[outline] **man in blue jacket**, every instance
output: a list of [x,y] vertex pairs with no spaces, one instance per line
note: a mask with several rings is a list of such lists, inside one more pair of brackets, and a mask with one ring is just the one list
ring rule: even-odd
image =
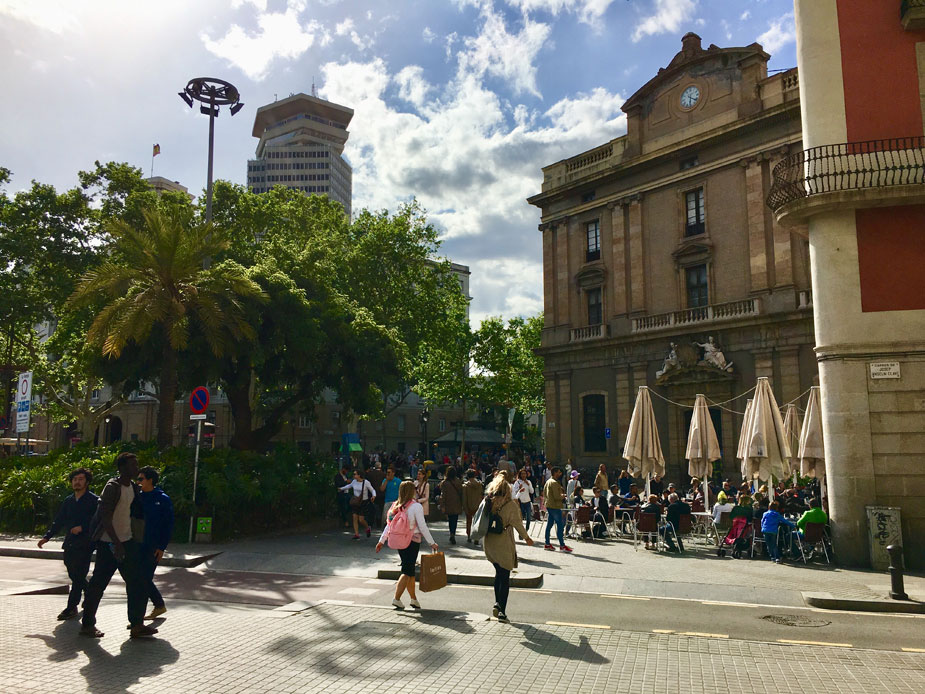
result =
[[57,620],[66,620],[78,616],[77,607],[86,588],[89,569],[94,545],[90,537],[90,522],[98,507],[99,497],[87,489],[92,479],[92,472],[81,466],[70,473],[69,480],[74,493],[66,498],[52,524],[42,539],[38,541],[38,547],[42,548],[45,543],[62,530],[66,533],[63,544],[64,561],[71,583],[67,606],[58,616]]
[[144,538],[141,547],[141,566],[147,597],[151,600],[153,609],[144,619],[153,620],[166,612],[165,602],[153,581],[155,571],[172,536],[174,521],[173,505],[167,494],[157,485],[159,474],[152,466],[146,466],[139,469],[138,482],[141,488],[141,498],[144,510],[145,525]]

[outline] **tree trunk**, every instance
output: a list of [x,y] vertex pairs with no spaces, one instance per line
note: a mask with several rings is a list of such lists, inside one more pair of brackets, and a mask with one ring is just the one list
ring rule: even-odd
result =
[[460,446],[460,460],[464,460],[465,451],[467,408],[466,409],[467,402],[465,398],[462,399],[462,432]]
[[162,362],[160,374],[159,395],[159,403],[157,419],[157,426],[158,430],[157,441],[158,448],[162,450],[174,446],[174,411],[177,392],[177,355],[169,343],[169,338],[165,331],[165,345],[162,356]]
[[225,380],[225,392],[231,408],[234,427],[234,432],[229,445],[233,448],[240,450],[254,450],[253,431],[253,416],[251,404],[249,379],[239,379],[235,381]]

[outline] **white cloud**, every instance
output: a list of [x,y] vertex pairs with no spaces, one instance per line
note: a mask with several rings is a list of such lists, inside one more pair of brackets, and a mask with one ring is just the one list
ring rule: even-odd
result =
[[525,13],[544,11],[555,16],[563,12],[570,12],[576,14],[580,21],[596,27],[605,13],[614,0],[507,0],[509,5],[519,8]]
[[261,12],[265,12],[267,8],[267,0],[232,0],[231,5],[232,9],[236,9],[240,7],[245,3],[253,5],[257,10]]
[[273,60],[277,58],[296,59],[313,45],[318,34],[325,34],[320,24],[313,20],[302,25],[299,17],[305,6],[304,0],[288,0],[285,12],[265,12],[257,15],[257,32],[249,33],[238,24],[233,24],[224,36],[214,40],[204,33],[199,36],[207,50],[242,70],[251,79],[258,81],[265,77]]
[[429,44],[433,42],[436,37],[436,35],[429,27],[425,26],[422,32],[422,37],[425,42]]
[[740,21],[744,21],[748,20],[751,16],[751,14],[749,10],[745,10],[739,17]]
[[772,54],[789,43],[795,41],[794,13],[790,12],[769,23],[769,29],[757,38],[757,42],[761,44],[765,51]]
[[459,69],[461,74],[487,75],[507,81],[517,95],[524,92],[540,96],[536,83],[536,69],[534,61],[549,35],[551,29],[549,25],[533,21],[525,17],[522,30],[516,34],[509,33],[502,15],[488,6],[482,9],[483,24],[478,35],[465,39],[465,50],[459,53]]
[[348,17],[336,25],[334,33],[338,36],[344,36],[350,39],[351,41],[359,50],[364,51],[371,47],[373,43],[373,39],[368,36],[361,37],[356,30],[355,25],[352,18]]
[[27,23],[56,34],[62,34],[67,31],[76,30],[79,26],[77,18],[71,11],[73,3],[66,0],[47,0],[41,3],[34,0],[0,0],[0,14]]
[[[620,108],[624,99],[602,87],[561,100],[542,112],[524,103],[508,103],[483,83],[490,73],[460,69],[472,59],[465,50],[456,56],[460,67],[447,84],[432,85],[425,80],[421,66],[408,65],[393,73],[381,58],[365,62],[330,62],[322,66],[324,86],[322,96],[355,109],[345,152],[353,165],[354,208],[393,209],[414,195],[428,211],[428,218],[441,229],[446,255],[472,268],[473,322],[487,315],[533,314],[542,308],[541,249],[536,228],[540,213],[524,200],[539,191],[542,181],[541,167],[608,141],[625,131],[625,117]],[[390,87],[396,86],[407,106],[390,98]]]
[[642,18],[635,28],[631,39],[636,42],[647,36],[665,33],[676,33],[681,29],[684,22],[690,20],[696,8],[696,0],[654,0],[653,14]]

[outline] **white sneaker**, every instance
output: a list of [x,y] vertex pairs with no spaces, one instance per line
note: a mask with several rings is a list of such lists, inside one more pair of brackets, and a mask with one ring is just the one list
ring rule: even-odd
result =
[[422,610],[421,605],[417,599],[414,599],[410,600],[410,606],[415,609],[420,610],[421,608]]
[[396,609],[404,610],[404,606],[403,602],[399,599],[393,599],[392,604]]

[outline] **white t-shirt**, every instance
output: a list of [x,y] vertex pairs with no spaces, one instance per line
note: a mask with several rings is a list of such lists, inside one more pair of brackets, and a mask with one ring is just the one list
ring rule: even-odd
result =
[[358,480],[354,479],[347,485],[339,489],[342,491],[346,491],[350,489],[356,498],[364,494],[364,488],[366,492],[364,498],[368,500],[375,498],[376,493],[371,484],[368,480]]
[[[117,537],[120,542],[125,542],[132,539],[132,534],[130,508],[134,498],[134,486],[130,484],[127,486],[120,485],[121,494],[113,514],[112,521],[112,527]],[[114,541],[105,531],[101,536],[102,540],[108,542]]]
[[532,483],[528,480],[517,479],[513,485],[512,494],[512,498],[522,503],[527,503],[531,500],[531,496],[534,491]]
[[713,516],[714,522],[719,523],[721,518],[721,514],[725,512],[730,512],[734,507],[734,503],[728,502],[730,503],[722,504],[717,503],[714,507],[713,512]]

